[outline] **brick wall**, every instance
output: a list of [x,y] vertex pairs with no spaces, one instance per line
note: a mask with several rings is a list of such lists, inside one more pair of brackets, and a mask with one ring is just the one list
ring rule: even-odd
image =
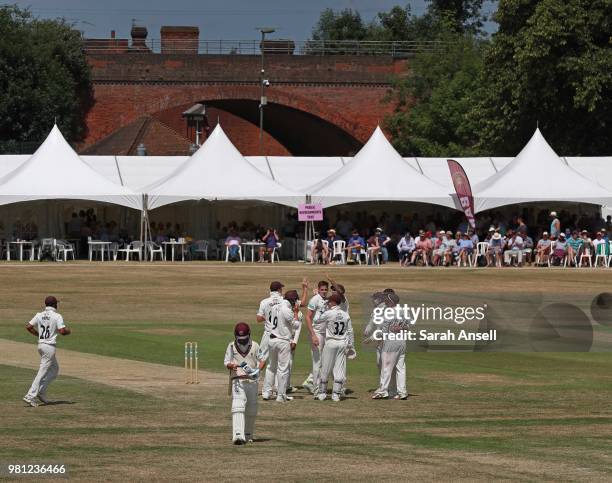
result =
[[163,26],[160,31],[161,37],[161,54],[183,54],[192,55],[198,53],[199,29],[198,27],[179,26]]
[[[259,77],[260,56],[186,55],[140,54],[126,55],[105,55],[92,54],[88,56],[92,68],[95,104],[87,116],[88,134],[83,146],[88,146],[144,114],[161,115],[165,124],[180,127],[180,112],[194,103],[232,99],[258,101],[260,96]],[[362,143],[366,141],[377,124],[381,123],[394,106],[383,102],[390,86],[391,76],[406,73],[406,61],[387,57],[361,56],[298,56],[276,55],[266,59],[267,76],[273,85],[267,90],[268,101],[305,112],[332,124]],[[220,111],[224,127],[239,134],[230,137],[244,154],[257,154],[258,135],[256,125]],[[284,154],[285,148],[269,137],[267,144],[274,153]],[[170,118],[168,112],[174,112],[179,118]]]

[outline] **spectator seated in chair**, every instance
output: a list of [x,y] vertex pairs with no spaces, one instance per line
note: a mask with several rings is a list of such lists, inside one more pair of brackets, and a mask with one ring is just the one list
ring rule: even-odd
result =
[[318,233],[315,233],[315,238],[312,242],[311,253],[311,264],[327,264],[329,260],[329,245],[325,243],[323,239],[321,239]]
[[359,257],[362,250],[366,248],[366,243],[364,239],[359,234],[358,230],[353,230],[352,235],[349,239],[347,243],[346,249],[347,253],[347,263],[354,263],[354,258],[355,256]]
[[369,237],[367,241],[367,247],[369,262],[371,265],[375,264],[381,249],[378,236],[377,237],[378,231],[377,233]]
[[265,245],[259,248],[259,262],[263,264],[266,260],[271,263],[272,261],[272,256],[274,249],[278,246],[279,238],[278,234],[276,229],[272,228],[268,228],[265,235],[261,238]]
[[378,239],[378,243],[380,248],[380,252],[382,255],[382,264],[387,263],[389,258],[387,245],[391,242],[391,238],[385,234],[382,228],[378,227],[376,230],[376,235]]
[[548,259],[550,255],[551,251],[551,246],[552,242],[549,238],[548,232],[544,231],[542,234],[542,237],[538,242],[536,246],[536,259],[539,265],[544,265],[548,264]]
[[489,246],[487,252],[487,261],[489,266],[495,266],[498,260],[501,260],[504,244],[505,242],[499,231],[496,230],[491,237],[489,242]]
[[433,250],[433,244],[430,236],[432,235],[428,232],[424,232],[423,234],[419,235],[418,239],[415,243],[416,247],[412,255],[411,262],[414,265],[418,256],[422,256],[421,257],[425,265],[429,264],[430,257]]
[[506,266],[510,266],[514,258],[516,258],[515,266],[519,266],[522,265],[523,255],[524,242],[522,238],[519,233],[516,233],[511,230],[508,230],[508,235],[506,241],[504,255],[504,262]]
[[236,231],[232,230],[229,235],[225,240],[225,245],[229,253],[229,260],[233,262],[238,261],[239,257],[239,251],[241,240]]
[[432,263],[435,267],[441,263],[446,263],[446,255],[448,247],[448,239],[444,230],[441,230],[433,248],[433,258]]
[[[596,233],[596,237],[593,241],[592,239],[593,251],[594,254],[600,254],[609,255],[609,245],[607,241],[603,238],[603,234],[600,230]],[[601,245],[604,248],[600,248]]]
[[552,260],[551,261],[552,264],[554,264],[557,259],[561,265],[566,257],[568,253],[568,247],[565,234],[560,232],[558,240],[552,240],[552,247],[553,245],[551,256]]
[[576,265],[578,262],[577,257],[579,256],[584,240],[579,237],[578,231],[573,231],[571,237],[567,241],[567,255],[569,264],[575,263]]
[[464,233],[458,243],[458,247],[459,251],[458,255],[459,259],[459,264],[469,265],[469,259],[471,258],[474,248],[473,243],[468,233]]
[[400,240],[397,246],[397,249],[399,257],[399,262],[400,266],[405,266],[408,264],[413,251],[415,250],[415,242],[409,232],[406,233]]

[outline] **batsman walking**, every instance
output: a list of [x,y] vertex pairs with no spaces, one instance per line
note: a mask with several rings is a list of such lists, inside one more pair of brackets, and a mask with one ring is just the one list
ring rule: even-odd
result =
[[46,396],[49,385],[57,376],[59,372],[59,365],[56,358],[56,341],[58,333],[65,336],[71,333],[70,329],[64,323],[63,318],[57,311],[58,300],[53,296],[47,296],[45,299],[45,310],[36,314],[31,321],[26,324],[26,329],[32,334],[38,337],[38,352],[41,358],[39,370],[28,392],[23,399],[26,403],[33,407],[39,406],[36,398],[45,405],[49,402]]

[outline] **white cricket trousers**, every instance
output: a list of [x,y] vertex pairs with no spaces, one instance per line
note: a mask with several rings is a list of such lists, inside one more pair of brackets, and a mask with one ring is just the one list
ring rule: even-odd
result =
[[242,439],[246,441],[254,438],[254,429],[257,412],[257,400],[258,386],[257,381],[246,379],[234,378],[232,381],[232,441]]
[[321,355],[321,367],[320,376],[319,393],[326,393],[329,376],[333,373],[333,394],[341,395],[343,385],[346,379],[346,356],[347,340],[327,339]]
[[269,354],[269,338],[270,334],[268,331],[264,331],[260,344],[260,348],[262,360],[267,361]]
[[397,395],[403,397],[407,397],[406,380],[405,350],[399,350],[397,351],[381,351],[381,360],[380,385],[376,392],[385,396],[389,396],[389,391],[395,389],[390,387],[394,381],[396,385]]
[[326,339],[325,334],[315,333],[319,341],[319,345],[317,347],[311,343],[312,369],[312,379],[315,387],[319,387],[320,383],[321,365],[321,359],[322,353],[324,349]]
[[45,396],[49,385],[57,376],[59,371],[59,365],[56,358],[56,346],[42,343],[38,345],[38,353],[40,354],[41,358],[39,369],[37,374],[26,396],[27,398],[32,399],[39,395]]
[[269,351],[268,363],[266,369],[262,394],[269,396],[272,392],[275,381],[277,385],[277,396],[285,396],[288,382],[291,355],[290,342],[287,340],[276,338],[270,338],[269,343]]
[[[391,376],[390,382],[388,384],[388,395],[393,396],[398,393],[397,392],[396,375],[396,371],[392,371]],[[383,351],[382,349],[382,345],[378,345],[376,352],[376,359],[379,376],[379,382],[381,377],[382,365],[382,355]]]

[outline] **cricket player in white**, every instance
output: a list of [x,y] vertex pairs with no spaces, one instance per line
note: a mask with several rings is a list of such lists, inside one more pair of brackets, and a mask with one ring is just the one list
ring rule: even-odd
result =
[[332,400],[337,402],[341,400],[343,386],[346,379],[346,362],[347,356],[352,359],[356,356],[354,345],[354,335],[350,316],[339,307],[343,297],[338,293],[332,293],[328,299],[328,309],[319,320],[326,327],[325,344],[322,354],[321,368],[319,389],[316,398],[321,401],[327,398],[327,383],[330,375],[333,371],[333,378]]
[[[291,384],[291,378],[295,352],[301,331],[303,323],[303,315],[301,311],[298,314],[298,322],[297,326],[294,331],[290,344],[291,353],[290,357],[289,368],[289,373],[287,383],[287,394],[291,393],[296,389]],[[305,276],[302,281],[302,296],[299,302],[302,308],[305,304],[308,293],[308,288],[309,284],[308,280]],[[277,375],[277,387],[278,385],[278,373]]]
[[[375,322],[375,314],[382,318],[382,311],[387,307],[392,307],[396,305],[393,301],[396,297],[389,294],[395,293],[393,289],[388,288],[381,292],[377,292],[372,295],[372,298],[374,307],[369,321],[364,330],[364,344],[376,343],[376,360],[379,376],[380,377],[382,362],[381,358],[383,343],[374,339],[373,335],[376,330],[381,329],[382,322],[378,323]],[[396,372],[393,371],[388,387],[389,393],[393,395],[397,394],[396,383]]]
[[321,354],[325,344],[325,327],[318,322],[320,318],[327,308],[327,296],[329,285],[328,281],[319,281],[316,294],[309,301],[307,308],[306,320],[311,339],[312,373],[303,383],[303,387],[307,389],[310,393],[315,394],[318,388],[321,365]]
[[45,300],[45,307],[44,311],[36,314],[26,326],[26,330],[38,337],[38,352],[41,357],[40,366],[37,374],[28,392],[23,400],[31,406],[35,407],[38,405],[36,398],[45,405],[49,402],[46,397],[47,390],[51,382],[57,377],[59,370],[59,366],[56,357],[56,341],[58,333],[65,336],[71,333],[70,329],[66,326],[61,315],[57,311],[58,300],[53,296],[48,296]]
[[[277,386],[277,402],[285,402],[293,399],[286,394],[291,356],[291,341],[300,323],[299,298],[297,291],[291,290],[285,294],[285,300],[272,308],[272,329],[269,337],[268,360],[262,393],[262,397],[265,401],[270,399],[275,381]],[[278,380],[276,377],[278,372]]]
[[270,285],[270,295],[261,301],[256,317],[258,323],[264,322],[264,332],[260,344],[260,348],[264,356],[264,360],[267,360],[268,354],[269,335],[272,329],[272,311],[273,307],[279,304],[283,301],[282,290],[284,286],[280,281],[273,281]]
[[257,403],[258,381],[260,370],[264,367],[265,362],[258,344],[250,339],[250,327],[245,323],[238,323],[234,329],[234,341],[230,342],[225,353],[224,362],[225,367],[230,370],[230,379],[232,398],[232,443],[239,445],[253,441],[255,421],[257,413]]
[[[373,399],[385,399],[391,397],[404,400],[408,398],[406,383],[406,367],[405,363],[406,345],[406,340],[391,340],[385,339],[381,342],[380,363],[380,382],[379,387],[372,396]],[[382,324],[378,326],[377,330],[381,331],[383,336],[390,334],[392,335],[397,334],[409,328],[409,322],[398,318],[395,315],[391,317],[386,317]],[[387,307],[395,307],[399,302],[399,297],[394,293],[387,293],[384,300]],[[394,380],[396,388],[390,386]]]

